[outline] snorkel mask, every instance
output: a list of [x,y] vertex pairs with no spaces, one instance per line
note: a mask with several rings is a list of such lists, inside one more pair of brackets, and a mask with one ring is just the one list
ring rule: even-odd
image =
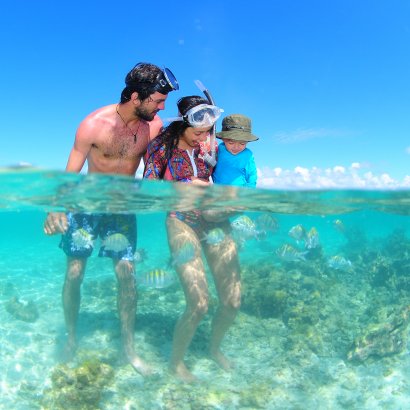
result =
[[153,88],[153,90],[161,93],[162,94],[167,94],[172,91],[180,89],[179,88],[179,84],[176,78],[169,68],[164,67],[162,70],[161,74],[158,75],[157,79],[157,83]]
[[185,115],[168,119],[168,121],[183,121],[191,127],[196,128],[200,128],[213,127],[215,123],[221,115],[223,109],[213,105],[205,104],[201,104],[188,110]]
[[[126,87],[134,91],[135,87],[133,86],[136,84],[144,84],[146,88],[151,92],[149,93],[159,92],[162,94],[167,94],[172,91],[179,89],[179,85],[177,80],[172,71],[164,66],[153,81],[144,80],[135,78],[134,74],[134,70],[140,68],[144,70],[152,69],[154,66],[157,70],[159,67],[146,63],[138,63],[131,71],[127,76],[125,80]],[[150,66],[147,68],[143,67],[145,66]]]

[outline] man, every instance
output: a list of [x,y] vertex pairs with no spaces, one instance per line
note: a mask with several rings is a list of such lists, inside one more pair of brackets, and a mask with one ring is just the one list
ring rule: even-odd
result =
[[[134,176],[150,140],[160,130],[162,122],[156,114],[165,108],[165,103],[168,93],[179,88],[178,82],[169,69],[161,69],[154,65],[146,63],[138,63],[127,75],[125,79],[126,86],[122,92],[120,103],[103,107],[88,115],[79,125],[66,168],[66,172],[80,172],[87,160],[89,173],[104,173]],[[127,359],[134,369],[143,375],[151,374],[151,369],[134,351],[134,332],[137,297],[133,258],[136,245],[136,215],[106,215],[50,213],[44,224],[44,232],[49,235],[63,233],[60,246],[67,255],[67,267],[62,296],[65,319],[68,336],[65,351],[68,360],[73,355],[76,345],[76,325],[80,306],[81,288],[86,266],[87,259],[92,253],[94,240],[100,235],[102,242],[99,256],[111,257],[118,282],[118,294],[117,298],[121,329],[122,346]],[[150,120],[153,125],[150,130]]]

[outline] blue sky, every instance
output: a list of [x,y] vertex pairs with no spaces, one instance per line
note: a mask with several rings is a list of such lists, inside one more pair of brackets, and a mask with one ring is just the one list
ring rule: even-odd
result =
[[49,169],[64,169],[78,123],[90,112],[102,106],[118,101],[126,73],[138,62],[145,61],[167,66],[176,74],[181,86],[180,91],[170,94],[162,118],[176,115],[176,101],[182,96],[200,93],[193,81],[199,79],[210,89],[217,104],[225,109],[225,114],[242,113],[252,117],[254,133],[261,139],[248,145],[254,152],[259,172],[259,187],[332,187],[389,188],[410,187],[410,2],[406,0],[311,0],[272,0],[200,2],[180,0],[172,2],[123,1],[115,3],[104,0],[76,1],[18,0],[4,4],[0,15],[1,77],[0,167],[24,162]]

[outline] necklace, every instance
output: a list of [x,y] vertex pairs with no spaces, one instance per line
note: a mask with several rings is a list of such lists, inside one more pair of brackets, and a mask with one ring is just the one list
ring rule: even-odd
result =
[[116,111],[119,116],[127,129],[130,131],[134,138],[134,145],[137,141],[137,133],[138,133],[141,122],[139,119],[138,126],[138,127],[135,133],[132,130],[127,124],[122,116],[119,112],[119,106],[117,103],[116,110]]

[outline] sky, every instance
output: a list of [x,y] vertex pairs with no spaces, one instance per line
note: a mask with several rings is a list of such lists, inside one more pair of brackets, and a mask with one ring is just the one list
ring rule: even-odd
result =
[[176,116],[176,100],[185,95],[202,94],[193,81],[199,79],[209,89],[217,105],[224,109],[224,115],[239,113],[251,117],[253,131],[260,139],[247,145],[254,153],[258,171],[258,186],[265,188],[312,188],[409,189],[410,182],[410,0],[271,0],[198,2],[185,0],[145,2],[138,1],[74,0],[17,0],[3,4],[0,16],[1,65],[0,88],[0,163],[2,167],[28,163],[41,168],[64,170],[76,130],[85,116],[99,107],[118,102],[126,73],[138,62],[144,61],[171,68],[180,83],[180,90],[169,94],[162,118]]

